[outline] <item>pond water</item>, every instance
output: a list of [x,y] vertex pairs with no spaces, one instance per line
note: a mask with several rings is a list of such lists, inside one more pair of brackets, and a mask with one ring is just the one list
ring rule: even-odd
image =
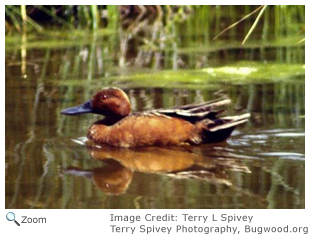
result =
[[[10,37],[6,38],[6,80],[5,125],[6,151],[5,170],[6,208],[305,208],[305,91],[304,44],[257,47],[255,43],[244,48],[236,44],[223,48],[222,44],[197,46],[182,41],[182,45],[155,51],[139,48],[136,52],[126,51],[121,34],[100,33],[96,36],[89,32],[88,36],[75,34],[58,39],[58,33],[39,36]],[[60,115],[61,109],[73,106],[88,100],[97,90],[106,86],[122,87],[130,98],[133,110],[145,110],[171,107],[196,102],[202,102],[226,95],[233,102],[228,108],[228,114],[252,113],[249,122],[238,127],[226,142],[195,147],[119,149],[98,146],[87,142],[85,137],[88,127],[101,116],[85,115],[71,117]],[[135,43],[126,42],[127,47]]]

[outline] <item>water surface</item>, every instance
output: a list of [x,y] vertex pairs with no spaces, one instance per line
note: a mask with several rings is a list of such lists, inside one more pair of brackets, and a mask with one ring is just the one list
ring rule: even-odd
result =
[[[132,55],[123,55],[123,46],[116,43],[117,35],[89,35],[90,41],[81,41],[79,36],[75,44],[33,45],[32,40],[26,40],[25,46],[15,47],[8,39],[6,43],[6,106],[5,110],[6,146],[6,208],[305,208],[305,94],[304,45],[247,47],[240,50],[234,47],[223,48],[219,45],[197,46],[192,42],[183,41],[174,48],[151,52],[142,49]],[[126,91],[132,103],[133,110],[144,110],[171,107],[196,102],[201,102],[224,96],[229,97],[233,102],[228,108],[228,114],[239,114],[250,112],[252,116],[248,123],[238,127],[226,142],[192,147],[121,149],[101,147],[86,141],[85,136],[88,128],[100,116],[84,115],[72,117],[60,115],[60,110],[81,103],[88,99],[99,89],[106,86],[119,87]]]

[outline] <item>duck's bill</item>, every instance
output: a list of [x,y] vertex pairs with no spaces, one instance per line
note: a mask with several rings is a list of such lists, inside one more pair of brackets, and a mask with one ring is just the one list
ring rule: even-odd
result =
[[75,115],[87,113],[95,113],[95,112],[91,106],[91,101],[88,101],[78,106],[73,107],[65,109],[61,111],[61,114],[68,115]]

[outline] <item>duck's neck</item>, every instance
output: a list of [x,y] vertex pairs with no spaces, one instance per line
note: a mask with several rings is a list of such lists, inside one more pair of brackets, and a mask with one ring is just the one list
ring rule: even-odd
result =
[[106,117],[103,119],[99,120],[94,123],[95,124],[110,126],[115,124],[124,118],[126,117]]

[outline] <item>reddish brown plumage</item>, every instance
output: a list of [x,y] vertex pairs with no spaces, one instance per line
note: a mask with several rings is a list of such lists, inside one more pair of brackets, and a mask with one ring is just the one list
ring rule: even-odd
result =
[[95,113],[105,115],[105,119],[97,122],[90,127],[87,136],[97,143],[106,144],[117,147],[132,147],[155,146],[177,145],[184,144],[198,144],[202,143],[223,141],[228,137],[236,126],[247,121],[249,114],[245,114],[240,116],[216,118],[216,115],[222,112],[214,109],[227,104],[231,101],[229,100],[220,100],[199,104],[189,105],[171,109],[163,109],[131,114],[130,102],[126,94],[121,90],[117,88],[105,88],[98,92],[93,96],[91,101],[87,102],[80,106],[62,110],[63,114],[73,115],[83,113]]
[[107,88],[101,90],[95,94],[92,98],[91,102],[91,106],[93,109],[97,109],[97,111],[103,115],[108,116],[110,116],[110,118],[118,118],[120,119],[129,115],[131,111],[131,108],[129,100],[127,96],[123,91],[119,91],[118,89],[114,88]]
[[124,118],[112,126],[107,126],[101,123],[97,123],[91,126],[88,133],[88,137],[98,143],[103,143],[118,147],[154,146],[177,145],[183,143],[185,143],[201,141],[196,133],[196,127],[189,122],[178,118],[164,116],[148,115],[132,115]]

